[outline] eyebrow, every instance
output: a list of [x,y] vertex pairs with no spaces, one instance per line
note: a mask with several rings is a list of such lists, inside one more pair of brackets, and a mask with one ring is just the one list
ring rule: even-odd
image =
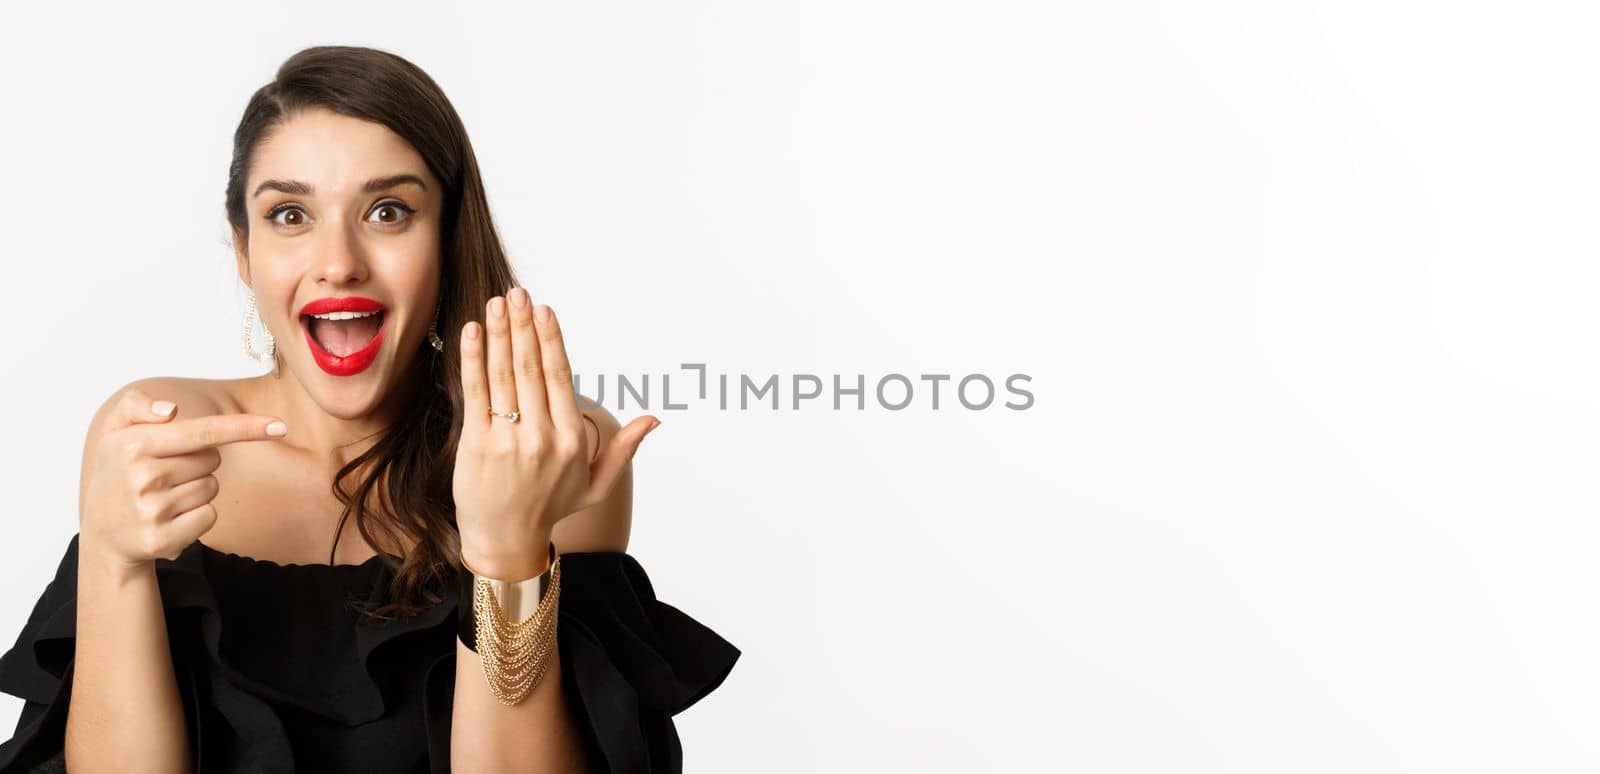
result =
[[[427,191],[426,183],[418,176],[409,173],[373,178],[362,184],[361,193],[373,193],[407,183],[413,183]],[[293,195],[312,195],[315,191],[308,183],[294,180],[269,179],[262,182],[251,195],[253,199],[266,190],[274,190]]]

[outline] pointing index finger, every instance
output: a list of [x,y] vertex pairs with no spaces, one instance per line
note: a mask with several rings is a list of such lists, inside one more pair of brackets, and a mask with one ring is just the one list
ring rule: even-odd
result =
[[196,452],[206,448],[243,441],[276,440],[287,432],[283,422],[271,416],[247,414],[220,414],[143,427],[150,439],[149,452],[152,456],[174,456]]

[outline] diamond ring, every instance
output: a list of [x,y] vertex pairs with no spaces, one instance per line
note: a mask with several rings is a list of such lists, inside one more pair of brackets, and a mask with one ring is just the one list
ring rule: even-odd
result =
[[488,413],[492,416],[502,416],[510,422],[515,423],[519,421],[520,415],[518,411],[514,410],[504,414],[496,412],[492,407],[488,409]]

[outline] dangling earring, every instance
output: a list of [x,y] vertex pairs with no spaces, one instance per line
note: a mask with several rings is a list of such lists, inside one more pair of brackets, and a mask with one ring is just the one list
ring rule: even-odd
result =
[[434,321],[431,323],[427,333],[430,345],[439,352],[443,352],[445,347],[444,343],[437,333],[437,325],[439,314],[439,308],[436,306],[436,313]]
[[253,334],[258,315],[256,298],[251,290],[249,293],[241,331],[244,349],[248,356],[262,363],[275,356],[276,348],[275,340],[269,330],[262,324],[265,343],[265,352],[257,354],[252,345]]

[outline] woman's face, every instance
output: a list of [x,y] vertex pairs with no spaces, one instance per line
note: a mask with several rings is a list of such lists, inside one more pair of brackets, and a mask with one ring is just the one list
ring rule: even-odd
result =
[[[438,292],[442,191],[419,154],[403,139],[383,125],[316,108],[298,114],[265,135],[255,148],[244,192],[249,227],[246,239],[235,238],[240,278],[253,289],[262,321],[276,339],[280,364],[303,384],[309,395],[333,416],[352,420],[372,412],[419,357],[438,356],[427,344],[426,333],[433,320]],[[351,319],[314,319],[309,313],[330,314]]]

